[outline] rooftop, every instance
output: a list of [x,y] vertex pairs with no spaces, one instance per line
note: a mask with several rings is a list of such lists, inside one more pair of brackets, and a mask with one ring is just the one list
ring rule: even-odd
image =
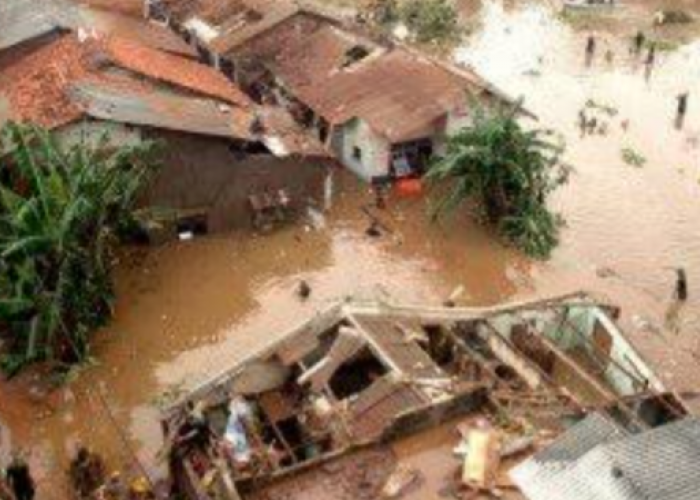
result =
[[316,32],[302,39],[288,41],[272,64],[272,70],[291,90],[294,95],[331,123],[340,124],[354,118],[362,118],[377,132],[394,142],[406,141],[418,137],[448,113],[467,104],[468,95],[476,95],[487,90],[479,81],[400,47],[384,48],[363,37],[358,36],[331,25],[324,25]]
[[0,51],[52,32],[75,22],[76,18],[75,8],[71,4],[65,3],[61,0],[3,0],[0,4]]
[[638,434],[629,435],[612,422],[599,415],[593,415],[574,427],[550,448],[538,453],[513,471],[513,478],[530,500],[547,500],[554,497],[570,500],[689,500],[697,498],[697,492],[700,488],[700,419],[690,417]]
[[[165,107],[152,105],[157,95],[169,93],[168,108],[171,115],[175,112],[177,103],[184,116],[192,112],[194,106],[201,110],[201,101],[210,100],[210,108],[217,102],[236,109],[228,115],[233,119],[249,121],[251,104],[245,95],[215,70],[186,59],[114,37],[86,38],[76,35],[65,35],[60,39],[23,58],[5,70],[5,75],[0,84],[0,92],[8,101],[12,118],[19,121],[30,121],[49,128],[59,127],[74,121],[99,108],[78,99],[72,90],[77,86],[89,84],[91,89],[107,88],[112,98],[118,91],[128,96],[141,95],[143,109],[164,111]],[[242,121],[231,130],[242,131]],[[180,119],[180,126],[186,128],[191,125]]]
[[124,38],[151,48],[190,57],[196,56],[196,51],[170,30],[164,27],[120,13],[72,3],[68,0],[4,0],[0,8],[0,50],[7,49],[19,44],[35,39],[52,32],[84,30]]

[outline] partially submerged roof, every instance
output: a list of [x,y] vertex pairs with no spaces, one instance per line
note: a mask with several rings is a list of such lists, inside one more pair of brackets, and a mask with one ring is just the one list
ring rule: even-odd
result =
[[548,500],[552,498],[565,498],[569,500],[690,500],[695,499],[700,488],[700,420],[690,417],[637,435],[628,435],[613,423],[598,415],[593,415],[569,431],[553,447],[537,454],[511,472],[515,482],[530,500]]
[[[0,83],[0,93],[6,96],[10,105],[12,118],[18,121],[28,121],[50,128],[59,127],[93,113],[101,113],[106,118],[104,103],[121,95],[122,104],[130,99],[131,105],[125,109],[111,111],[115,121],[124,121],[126,116],[145,126],[144,112],[154,113],[153,124],[174,124],[175,116],[180,113],[180,129],[198,133],[216,129],[219,136],[224,129],[218,123],[225,119],[230,119],[230,133],[232,137],[248,138],[250,134],[243,124],[250,121],[252,114],[251,104],[244,94],[213,69],[186,59],[113,37],[107,38],[80,38],[74,35],[67,35],[6,68],[6,77]],[[208,110],[221,109],[222,105],[233,110],[227,113],[214,112],[205,127],[200,119]],[[90,88],[89,99],[74,92],[75,87]],[[160,97],[169,93],[168,100]]]

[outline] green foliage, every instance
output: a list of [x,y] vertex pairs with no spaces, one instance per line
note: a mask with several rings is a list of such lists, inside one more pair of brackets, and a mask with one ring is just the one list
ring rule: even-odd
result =
[[643,155],[631,148],[626,147],[622,149],[622,158],[625,163],[632,166],[639,168],[643,167],[647,161]]
[[434,163],[427,175],[428,181],[438,188],[437,202],[432,208],[434,217],[455,209],[468,199],[480,216],[509,242],[529,255],[538,258],[547,258],[558,243],[559,230],[564,221],[559,215],[547,209],[548,196],[568,180],[570,169],[561,163],[564,144],[555,144],[549,131],[525,131],[515,119],[515,111],[490,114],[481,109],[476,109],[473,126],[465,128],[449,138],[445,154]]
[[154,157],[152,144],[118,149],[108,148],[106,138],[94,146],[83,144],[63,149],[49,132],[33,126],[10,124],[1,131],[0,156],[0,332],[6,343],[2,366],[12,374],[32,362],[74,363],[84,361],[89,355],[89,336],[110,317],[113,294],[110,273],[113,251],[122,230],[133,223],[137,198],[149,172]]
[[442,43],[454,40],[459,35],[459,22],[456,8],[447,0],[408,0],[399,7],[399,17],[416,36],[417,41],[421,43]]

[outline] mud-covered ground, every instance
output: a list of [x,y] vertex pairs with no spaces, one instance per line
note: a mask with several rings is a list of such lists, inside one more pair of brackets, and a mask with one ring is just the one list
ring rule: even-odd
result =
[[[699,376],[694,369],[700,323],[700,230],[700,46],[696,25],[652,31],[650,18],[657,5],[634,0],[610,16],[576,19],[555,14],[542,3],[488,1],[482,6],[473,6],[475,30],[454,53],[455,60],[472,65],[510,95],[524,97],[526,106],[539,116],[539,125],[555,128],[566,137],[576,174],[552,203],[569,220],[561,246],[549,263],[534,263],[503,246],[462,214],[437,226],[429,222],[422,200],[393,199],[383,218],[391,231],[376,239],[366,237],[367,220],[360,207],[372,200],[365,187],[347,175],[339,175],[334,206],[321,230],[303,223],[267,236],[228,234],[126,255],[118,272],[119,303],[114,323],[98,336],[95,354],[98,364],[87,369],[65,389],[46,396],[26,378],[0,385],[0,419],[10,426],[12,440],[30,450],[32,463],[39,472],[41,498],[64,498],[61,486],[66,453],[80,440],[103,452],[115,468],[133,462],[119,431],[151,471],[160,468],[154,457],[159,445],[156,403],[164,392],[181,390],[217,373],[239,357],[271,341],[330,302],[351,295],[439,303],[460,285],[465,289],[461,302],[478,305],[585,289],[603,294],[624,306],[624,321],[633,340],[660,364],[662,375],[680,389],[697,389]],[[630,38],[640,27],[666,44],[648,78],[643,64],[629,54]],[[670,308],[675,266],[689,271],[691,301],[679,310]],[[589,101],[606,131],[582,138],[577,125],[579,112]],[[690,90],[690,110],[682,130],[674,128],[675,97]],[[598,51],[590,69],[584,63],[585,38],[592,34],[598,38]],[[293,292],[302,278],[314,288],[310,300],[302,304]],[[644,158],[644,165],[633,166],[622,160],[625,147]],[[673,2],[697,10],[697,2]],[[9,436],[0,434],[0,444],[7,444]],[[108,412],[120,427],[112,425]]]

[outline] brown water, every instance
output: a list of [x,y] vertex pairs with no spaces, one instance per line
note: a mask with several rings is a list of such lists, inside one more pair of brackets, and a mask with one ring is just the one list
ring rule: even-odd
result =
[[[0,418],[9,424],[15,442],[31,449],[33,463],[40,470],[43,498],[64,498],[59,486],[66,453],[80,439],[107,455],[114,467],[130,462],[127,450],[107,415],[103,399],[139,457],[152,469],[160,438],[155,403],[160,394],[204,381],[244,354],[267,343],[329,303],[350,295],[438,303],[457,286],[464,286],[463,302],[477,305],[585,288],[608,295],[625,307],[626,321],[636,342],[645,348],[676,347],[672,355],[662,356],[663,374],[672,379],[669,369],[691,364],[699,324],[700,298],[692,286],[700,281],[700,93],[700,42],[661,56],[649,82],[625,55],[628,42],[601,32],[617,58],[611,66],[600,57],[590,70],[583,67],[584,32],[574,30],[537,4],[507,9],[488,2],[480,12],[482,26],[459,54],[511,95],[525,95],[527,106],[540,116],[541,123],[561,131],[570,143],[569,159],[578,172],[554,202],[569,219],[561,247],[547,264],[534,264],[502,246],[463,216],[436,226],[428,223],[422,201],[394,199],[383,217],[395,233],[374,240],[364,235],[367,222],[359,207],[371,199],[365,188],[346,175],[341,176],[340,195],[323,231],[308,230],[302,225],[263,237],[235,234],[172,245],[126,258],[118,272],[119,303],[114,323],[100,336],[94,352],[100,364],[85,371],[69,388],[47,397],[30,390],[31,380],[0,384]],[[641,327],[644,319],[662,327],[674,281],[673,266],[684,266],[689,272],[692,300],[678,315],[679,333],[652,333]],[[589,98],[620,109],[605,136],[580,138],[576,124],[578,111]],[[694,92],[684,130],[676,131],[672,125],[676,94],[683,89]],[[631,32],[643,17],[639,7],[632,7],[616,21],[616,33]],[[632,147],[648,159],[641,169],[623,163],[621,148]],[[306,279],[314,289],[310,300],[302,304],[293,293],[300,279]],[[697,388],[685,372],[679,372],[678,382]],[[622,131],[620,120],[629,120],[628,132]]]

